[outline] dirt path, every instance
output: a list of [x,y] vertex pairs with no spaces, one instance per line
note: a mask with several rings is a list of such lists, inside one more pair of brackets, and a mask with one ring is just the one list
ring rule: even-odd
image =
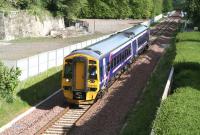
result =
[[93,105],[93,107],[80,119],[75,128],[71,131],[70,135],[118,135],[125,121],[126,116],[129,110],[135,105],[138,100],[138,98],[142,93],[142,91],[146,85],[149,78],[156,65],[160,58],[164,53],[165,47],[167,47],[170,42],[172,35],[176,28],[178,20],[166,30],[164,32],[160,38],[156,40],[147,52],[143,55],[132,65],[132,70],[128,73],[123,74],[120,79],[115,82],[103,98]]

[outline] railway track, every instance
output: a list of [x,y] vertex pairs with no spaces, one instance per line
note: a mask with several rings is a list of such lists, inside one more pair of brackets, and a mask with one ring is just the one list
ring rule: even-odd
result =
[[175,19],[173,18],[169,18],[166,20],[164,21],[168,23],[167,24],[163,23],[158,30],[157,30],[150,35],[156,36],[160,36],[164,30],[166,30],[172,23],[172,21],[173,23]]
[[69,133],[70,129],[72,129],[75,124],[84,114],[91,106],[92,105],[79,105],[79,107],[75,107],[71,108],[68,107],[63,110],[65,111],[63,111],[52,120],[44,127],[37,132],[36,135],[60,135],[64,135]]
[[[63,134],[65,135],[69,133],[71,129],[75,126],[76,122],[93,106],[91,105],[79,105],[79,107],[77,107],[71,108],[67,107],[59,114],[52,120],[39,130],[36,134],[37,135],[59,135]],[[151,35],[155,35],[153,36],[160,34],[170,26],[175,19],[171,18],[170,17],[168,21],[167,19],[167,24],[165,23],[156,31]],[[111,85],[115,82],[114,80]]]

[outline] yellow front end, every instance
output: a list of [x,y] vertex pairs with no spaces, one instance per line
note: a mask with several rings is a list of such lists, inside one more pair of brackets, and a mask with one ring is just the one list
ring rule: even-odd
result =
[[92,104],[94,101],[96,97],[99,90],[99,79],[100,81],[99,74],[99,61],[96,59],[90,56],[81,54],[75,54],[69,56],[64,59],[63,69],[62,76],[62,89],[65,97],[68,103],[75,104]]

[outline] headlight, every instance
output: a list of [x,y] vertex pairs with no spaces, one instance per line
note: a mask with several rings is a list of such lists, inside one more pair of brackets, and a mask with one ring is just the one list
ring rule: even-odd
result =
[[68,78],[64,81],[69,82],[70,82],[70,78],[69,80]]

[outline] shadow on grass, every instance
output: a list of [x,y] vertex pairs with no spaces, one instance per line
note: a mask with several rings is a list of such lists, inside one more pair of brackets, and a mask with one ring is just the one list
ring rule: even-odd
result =
[[172,89],[174,90],[181,87],[191,87],[195,89],[200,90],[200,63],[194,62],[179,62],[181,63],[176,63],[174,64],[175,70],[173,85]]
[[[21,99],[22,100],[26,102],[31,106],[33,106],[40,102],[41,101],[45,99],[53,93],[61,88],[61,71],[60,71],[37,83],[33,85],[32,86],[25,89],[23,89],[19,92],[17,94]],[[62,92],[61,92],[55,96],[51,99],[36,108],[47,110],[45,109],[49,109],[48,110],[56,106],[63,106],[64,100],[64,98]]]
[[200,38],[198,41],[198,39],[196,40],[192,39],[188,39],[184,40],[183,39],[175,41],[180,43],[183,42],[200,42]]

